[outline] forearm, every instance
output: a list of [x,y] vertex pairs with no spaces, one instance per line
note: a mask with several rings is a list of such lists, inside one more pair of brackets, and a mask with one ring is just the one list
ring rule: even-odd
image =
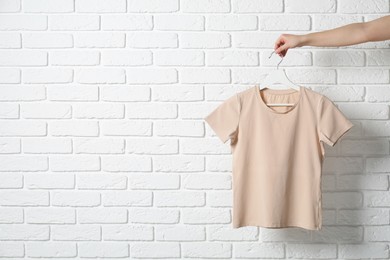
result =
[[331,47],[344,46],[356,44],[364,42],[368,40],[365,28],[366,25],[362,22],[363,23],[354,23],[339,27],[334,29],[311,33],[305,35],[301,35],[301,41],[300,46],[312,46]]

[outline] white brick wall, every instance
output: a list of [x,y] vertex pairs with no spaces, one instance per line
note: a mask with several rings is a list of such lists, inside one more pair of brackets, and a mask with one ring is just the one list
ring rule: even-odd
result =
[[233,94],[261,82],[264,77],[279,61],[278,56],[267,59],[280,33],[300,34],[329,29],[350,23],[367,21],[389,14],[389,1],[318,0],[314,1],[263,0],[2,0],[0,7],[0,259],[70,259],[91,258],[174,259],[181,258],[268,259],[272,258],[339,259],[389,259],[390,233],[390,192],[389,188],[390,156],[390,76],[389,41],[365,43],[337,48],[302,47],[290,50],[281,65],[294,82],[313,89],[330,97],[356,126],[335,148],[326,147],[323,180],[323,231],[309,231],[297,228],[275,230],[250,226],[232,230],[232,197],[231,158],[229,145],[221,143],[203,119],[215,106]]

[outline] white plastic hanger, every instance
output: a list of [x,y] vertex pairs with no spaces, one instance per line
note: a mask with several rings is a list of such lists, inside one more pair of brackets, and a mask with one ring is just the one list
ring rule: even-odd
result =
[[[283,56],[281,60],[277,65],[277,69],[270,72],[259,86],[260,90],[266,88],[270,88],[271,85],[273,90],[274,89],[285,89],[285,86],[300,91],[300,86],[299,86],[295,84],[290,80],[288,78],[286,74],[284,69],[278,69],[279,65],[283,60]],[[292,106],[295,104],[291,103],[267,103],[268,106]],[[273,51],[269,57],[270,58],[275,51]]]

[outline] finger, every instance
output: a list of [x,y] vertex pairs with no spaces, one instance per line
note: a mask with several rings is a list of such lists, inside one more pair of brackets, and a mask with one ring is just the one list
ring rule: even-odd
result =
[[274,50],[275,50],[284,44],[284,40],[282,36],[279,36],[274,45]]

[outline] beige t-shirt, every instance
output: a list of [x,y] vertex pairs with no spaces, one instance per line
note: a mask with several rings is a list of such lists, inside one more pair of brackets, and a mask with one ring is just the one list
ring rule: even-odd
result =
[[[230,145],[232,153],[233,213],[233,228],[245,226],[257,226],[271,228],[298,227],[311,230],[320,230],[322,226],[322,204],[321,177],[323,161],[325,153],[323,142],[332,147],[353,125],[332,102],[329,98],[308,88],[300,86],[300,91],[293,89],[275,89],[265,88],[261,90],[256,85],[229,97],[204,119],[223,143],[231,139]],[[293,106],[268,106],[267,103],[293,103]]]

